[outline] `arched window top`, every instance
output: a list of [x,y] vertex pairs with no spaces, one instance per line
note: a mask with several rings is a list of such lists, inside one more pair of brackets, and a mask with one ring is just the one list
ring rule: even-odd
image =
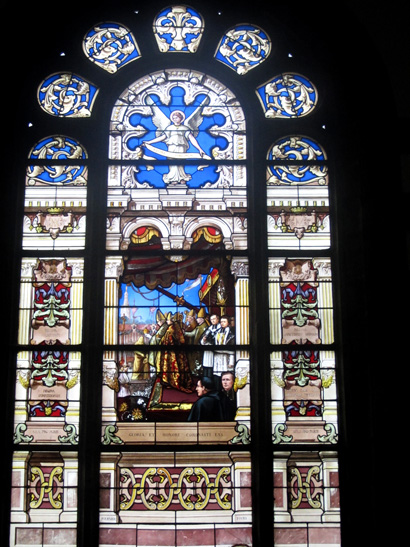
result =
[[265,118],[296,118],[306,116],[312,113],[317,104],[318,98],[317,90],[313,83],[306,77],[295,73],[283,73],[274,77],[264,84],[258,87],[256,92],[265,113]]
[[125,65],[137,59],[141,56],[137,43],[132,33],[124,26],[116,23],[108,22],[96,24],[83,39],[83,51],[89,60],[110,73],[115,73]]
[[32,148],[29,154],[29,159],[63,160],[68,159],[79,159],[83,160],[88,158],[87,152],[81,144],[73,138],[61,135],[54,135],[45,138],[36,143]]
[[38,89],[38,100],[41,107],[45,112],[53,116],[62,117],[72,117],[74,118],[91,116],[92,107],[98,92],[98,88],[80,76],[72,73],[56,73],[48,76],[41,84]]
[[142,159],[151,160],[168,158],[189,160],[190,159],[224,160],[245,158],[245,120],[243,111],[233,93],[220,82],[208,75],[186,69],[173,69],[153,73],[138,80],[124,91],[115,105],[111,117],[111,136],[110,159]]
[[177,5],[162,10],[155,19],[153,26],[153,30],[160,52],[178,52],[195,53],[199,45],[204,29],[204,21],[201,15],[197,11],[190,7],[181,5]]
[[268,151],[267,159],[272,161],[279,160],[286,160],[309,161],[315,160],[320,161],[325,161],[327,158],[325,151],[319,144],[309,137],[296,135],[290,135],[277,140]]
[[215,54],[215,58],[228,66],[240,75],[244,75],[267,59],[271,51],[271,41],[268,35],[259,27],[249,24],[239,24],[227,31],[221,39]]

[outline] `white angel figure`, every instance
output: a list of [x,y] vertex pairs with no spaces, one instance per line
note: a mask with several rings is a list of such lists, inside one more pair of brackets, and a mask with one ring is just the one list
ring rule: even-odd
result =
[[[166,115],[154,102],[152,98],[148,95],[145,102],[151,106],[152,114],[152,121],[158,130],[154,139],[142,142],[141,147],[161,155],[168,158],[177,159],[188,159],[192,158],[211,159],[201,147],[196,138],[198,133],[198,129],[203,120],[203,109],[209,102],[209,97],[206,97],[194,112],[187,118],[182,110],[173,110],[169,118]],[[165,184],[184,184],[193,177],[186,173],[183,165],[170,165],[169,170],[163,177]],[[164,141],[167,146],[166,150],[157,148],[152,144]],[[198,151],[189,153],[187,151],[189,147],[191,143]]]

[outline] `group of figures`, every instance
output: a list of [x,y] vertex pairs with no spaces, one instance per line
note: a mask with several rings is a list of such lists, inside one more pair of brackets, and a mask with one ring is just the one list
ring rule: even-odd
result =
[[164,390],[171,389],[178,395],[198,393],[198,399],[193,406],[189,420],[202,421],[233,420],[235,415],[235,393],[234,388],[235,352],[221,347],[232,345],[235,339],[234,328],[231,317],[214,314],[208,317],[203,307],[196,313],[192,310],[186,313],[185,322],[181,314],[164,313],[157,309],[156,323],[146,328],[136,343],[145,347],[134,351],[133,361],[125,360],[120,361],[118,378],[119,386],[118,399],[120,408],[136,391],[136,386],[141,391],[142,386],[147,386],[149,390],[149,404],[155,404],[155,398],[159,388],[162,394]]
[[206,422],[211,421],[234,421],[236,412],[236,399],[234,387],[234,382],[235,378],[234,373],[230,371],[226,371],[221,374],[221,388],[217,390],[213,378],[205,376],[197,381],[196,391],[199,399],[193,404],[187,421],[202,421]]

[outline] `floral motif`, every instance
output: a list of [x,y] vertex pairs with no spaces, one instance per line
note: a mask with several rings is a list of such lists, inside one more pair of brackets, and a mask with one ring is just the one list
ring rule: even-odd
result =
[[48,114],[59,117],[68,117],[81,118],[91,116],[92,107],[99,89],[81,77],[71,73],[59,73],[50,76],[43,81],[38,90],[38,100],[41,107]]
[[238,25],[226,32],[219,44],[215,55],[216,59],[227,65],[241,75],[245,74],[263,62],[269,55],[271,51],[271,43],[269,37],[262,29],[252,25]]
[[154,22],[154,33],[159,48],[161,52],[186,52],[193,53],[197,51],[202,35],[204,28],[202,16],[191,8],[184,6],[173,6],[172,8],[163,10],[157,17]]
[[294,118],[306,116],[311,113],[316,106],[318,99],[318,94],[314,85],[305,77],[298,74],[284,73],[275,77],[268,82],[258,87],[256,92],[260,100],[265,113],[265,118]]
[[110,73],[115,73],[122,67],[130,62],[139,58],[140,54],[138,46],[132,33],[126,28],[114,23],[101,23],[92,28],[85,37],[83,43],[83,50],[89,60]]

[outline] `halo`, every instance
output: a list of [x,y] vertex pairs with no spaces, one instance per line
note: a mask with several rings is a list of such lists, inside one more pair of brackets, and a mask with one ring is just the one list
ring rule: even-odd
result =
[[184,121],[186,117],[184,112],[180,110],[174,110],[173,112],[172,110],[170,117],[173,118],[171,117],[175,114],[179,114],[182,119],[182,121]]

